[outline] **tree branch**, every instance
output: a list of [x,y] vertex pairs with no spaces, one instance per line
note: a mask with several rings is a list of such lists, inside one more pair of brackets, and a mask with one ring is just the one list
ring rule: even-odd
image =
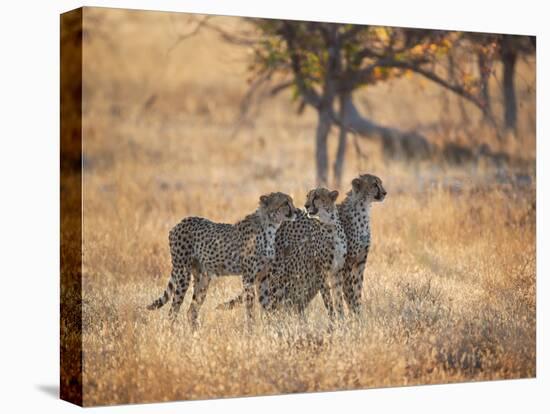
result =
[[[252,104],[256,101],[256,107],[259,108],[264,98],[258,92],[262,86],[268,83],[273,74],[274,70],[270,70],[263,73],[250,84],[250,86],[242,99],[240,103],[238,118],[230,134],[230,138],[234,138],[239,131],[241,127],[245,122],[250,111]],[[256,96],[260,95],[259,98]]]
[[343,43],[351,39],[361,32],[361,31],[366,29],[369,27],[365,25],[360,25],[356,24],[358,25],[353,25],[350,29],[341,35],[341,39]]
[[473,103],[481,109],[484,110],[484,106],[482,102],[480,102],[478,98],[468,92],[462,87],[456,84],[452,84],[434,73],[426,70],[417,66],[408,64],[397,63],[392,65],[392,67],[398,67],[410,70],[436,83],[445,88],[450,90],[464,98],[469,101]]
[[296,83],[292,80],[291,80],[289,81],[282,82],[277,85],[274,86],[270,91],[270,96],[275,96],[284,90],[290,87]]
[[317,92],[306,84],[301,68],[301,59],[297,51],[299,48],[295,46],[295,36],[293,26],[284,20],[281,33],[287,44],[292,68],[295,78],[295,83],[303,98],[308,104],[316,108],[321,107],[321,99]]
[[169,54],[183,41],[187,39],[196,35],[202,27],[206,25],[208,19],[209,19],[213,16],[206,16],[198,22],[194,28],[194,29],[189,32],[185,34],[180,34],[176,40],[169,48],[167,52]]
[[350,76],[350,80],[346,82],[346,86],[353,87],[360,83],[366,82],[376,67],[397,68],[410,70],[447,89],[462,97],[475,105],[485,114],[486,112],[486,105],[476,96],[468,92],[466,89],[459,85],[451,83],[438,75],[433,71],[428,70],[421,67],[420,64],[427,63],[427,60],[423,59],[419,59],[413,62],[400,61],[396,60],[392,57],[380,59],[367,67]]

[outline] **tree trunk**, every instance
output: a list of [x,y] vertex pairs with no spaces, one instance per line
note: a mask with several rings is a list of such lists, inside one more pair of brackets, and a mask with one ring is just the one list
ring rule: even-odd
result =
[[480,52],[477,54],[478,60],[478,68],[480,75],[481,96],[485,107],[484,116],[484,120],[486,120],[490,117],[492,117],[492,112],[490,96],[489,83],[489,78],[491,71],[490,64],[490,60],[485,56],[484,52]]
[[504,35],[501,42],[501,57],[503,65],[503,78],[504,100],[504,117],[506,129],[515,131],[517,124],[517,102],[515,90],[515,69],[517,58],[517,52],[513,44],[514,40],[513,36]]
[[327,145],[328,137],[331,127],[331,121],[330,112],[326,109],[320,108],[318,111],[318,123],[316,133],[316,146],[315,150],[316,158],[316,166],[317,178],[316,176],[317,185],[322,186],[326,186],[328,182],[328,150]]
[[[338,189],[341,184],[344,163],[347,144],[347,131],[345,127],[341,126],[339,129],[339,138],[337,152],[335,161],[333,167],[333,172],[335,184]],[[340,96],[340,111],[339,115],[341,120],[345,123],[346,114],[347,108],[351,100],[350,94],[344,94]]]

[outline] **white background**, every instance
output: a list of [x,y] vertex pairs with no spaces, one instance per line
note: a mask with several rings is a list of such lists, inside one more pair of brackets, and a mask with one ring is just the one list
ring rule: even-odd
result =
[[[21,1],[3,2],[0,17],[0,72],[0,278],[2,285],[0,292],[0,404],[3,412],[73,412],[79,408],[57,399],[58,368],[59,268],[59,47],[59,13],[81,6],[78,1]],[[444,0],[336,1],[326,2],[273,0],[269,1],[203,0],[186,1],[104,0],[85,4],[91,6],[103,6],[301,19],[529,34],[537,34],[537,147],[538,151],[537,174],[538,329],[537,379],[453,385],[430,386],[286,396],[171,403],[90,409],[105,412],[225,412],[337,411],[371,412],[415,411],[440,413],[487,412],[541,412],[550,405],[548,395],[550,391],[547,330],[543,320],[548,313],[548,248],[548,220],[542,213],[549,212],[548,163],[549,101],[549,39],[548,12],[543,1]]]

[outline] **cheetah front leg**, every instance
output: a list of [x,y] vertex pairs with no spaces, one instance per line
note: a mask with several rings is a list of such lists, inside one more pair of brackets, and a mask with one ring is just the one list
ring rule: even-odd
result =
[[246,319],[247,327],[250,328],[254,319],[254,311],[255,291],[255,287],[254,280],[255,282],[255,277],[254,273],[247,273],[243,275],[244,298],[245,306]]
[[331,287],[332,295],[337,314],[340,319],[343,319],[345,315],[344,313],[343,296],[343,287],[342,272],[338,271],[329,275],[329,279],[331,282]]
[[241,293],[232,299],[227,302],[220,304],[216,306],[216,309],[221,310],[231,310],[235,308],[236,306],[241,305],[244,301],[244,294],[242,291]]
[[362,311],[361,302],[363,286],[364,270],[365,270],[367,254],[356,262],[345,276],[344,283],[344,292],[346,301],[350,310],[357,316],[361,316]]
[[331,321],[333,321],[335,317],[334,308],[329,285],[327,282],[326,278],[323,278],[323,279],[320,290],[324,305],[327,311],[329,317]]

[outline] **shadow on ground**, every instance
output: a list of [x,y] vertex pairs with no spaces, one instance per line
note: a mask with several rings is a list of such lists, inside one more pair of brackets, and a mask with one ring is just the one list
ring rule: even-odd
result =
[[36,385],[36,388],[45,394],[56,399],[60,398],[59,397],[59,385],[55,384],[38,384],[40,385]]

